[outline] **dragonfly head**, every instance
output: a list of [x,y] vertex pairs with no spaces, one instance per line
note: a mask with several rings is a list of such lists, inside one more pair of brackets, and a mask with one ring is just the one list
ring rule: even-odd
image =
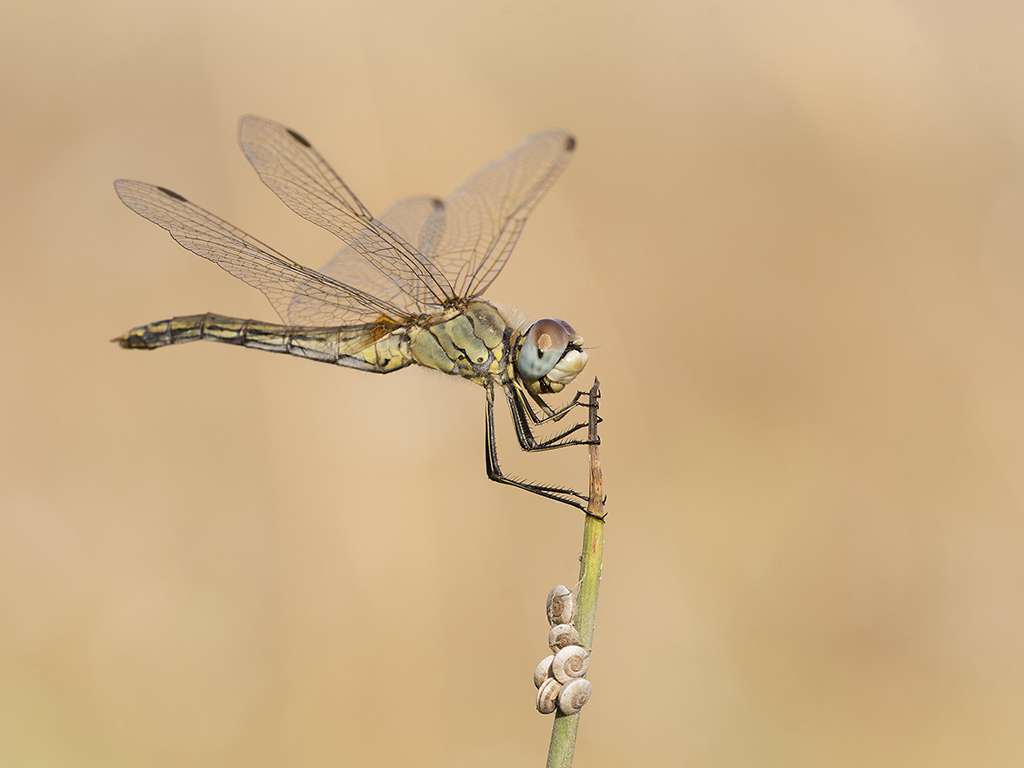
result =
[[583,340],[568,323],[555,319],[544,319],[533,324],[521,337],[516,360],[516,367],[528,390],[537,395],[560,392],[577,377],[585,367],[588,357],[582,347]]

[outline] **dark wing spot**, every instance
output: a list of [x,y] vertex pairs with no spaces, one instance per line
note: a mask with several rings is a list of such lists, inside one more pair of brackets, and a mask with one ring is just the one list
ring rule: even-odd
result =
[[158,186],[157,189],[161,192],[165,194],[173,199],[183,202],[188,202],[188,200],[179,194],[173,191],[163,187]]
[[288,134],[294,139],[307,148],[311,148],[311,143],[301,135],[295,131],[291,129],[286,129]]
[[431,201],[435,209],[443,206],[444,204],[442,199],[433,197]]
[[567,138],[565,147],[567,151],[573,151],[576,146],[576,139],[572,136],[567,137]]

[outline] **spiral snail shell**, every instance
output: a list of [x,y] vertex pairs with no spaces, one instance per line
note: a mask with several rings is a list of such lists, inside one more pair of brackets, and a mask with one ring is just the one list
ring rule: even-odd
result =
[[542,714],[550,714],[554,712],[558,705],[558,699],[560,692],[563,688],[562,684],[553,678],[548,678],[539,688],[536,700],[536,708]]
[[557,696],[557,705],[561,712],[567,715],[577,714],[590,698],[592,687],[591,683],[584,678],[577,678],[562,686]]
[[549,655],[539,663],[535,670],[533,679],[536,687],[539,689],[546,679],[553,677],[551,665],[555,657],[554,655]]
[[590,661],[589,654],[585,649],[579,646],[567,646],[555,654],[550,664],[551,675],[562,684],[567,684],[570,680],[583,677],[588,670]]
[[577,605],[575,596],[565,585],[558,585],[552,589],[547,598],[546,609],[548,621],[552,626],[560,624],[570,624],[574,621],[577,611]]
[[552,627],[549,633],[548,642],[549,646],[553,653],[557,653],[562,649],[568,646],[579,644],[579,635],[575,628],[569,624],[559,624]]

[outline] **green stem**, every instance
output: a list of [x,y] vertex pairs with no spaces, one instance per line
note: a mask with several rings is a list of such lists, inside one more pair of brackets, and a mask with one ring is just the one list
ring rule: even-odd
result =
[[[591,444],[589,448],[590,482],[588,511],[585,519],[580,574],[580,583],[577,595],[578,610],[575,626],[580,636],[580,646],[592,651],[592,646],[601,573],[604,541],[604,499],[601,470],[597,444]],[[568,715],[556,710],[546,768],[571,768],[580,714]],[[596,379],[590,393],[589,440],[597,442],[597,411],[599,395],[599,383]]]

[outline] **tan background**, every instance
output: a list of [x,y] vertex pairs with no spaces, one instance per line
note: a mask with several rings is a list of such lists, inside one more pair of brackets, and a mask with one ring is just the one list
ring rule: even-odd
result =
[[[551,585],[575,580],[581,516],[485,480],[481,391],[419,370],[380,377],[209,344],[130,354],[106,340],[142,322],[206,310],[275,320],[262,296],[184,250],[117,201],[110,183],[122,175],[168,185],[312,267],[327,261],[337,242],[289,212],[256,179],[234,140],[238,116],[256,112],[307,134],[373,211],[408,193],[448,193],[480,165],[540,128],[564,126],[580,138],[576,160],[539,209],[490,297],[532,316],[567,317],[594,347],[586,378],[601,376],[610,525],[592,672],[595,694],[581,721],[579,766],[1016,766],[1024,763],[1024,31],[1024,5],[870,1],[845,8],[816,2],[188,2],[6,3],[0,25],[0,321],[0,764],[7,766],[539,766],[551,723],[532,710],[531,669],[544,652],[543,599]],[[509,469],[531,477],[583,483],[584,452],[528,458],[513,450],[504,426]]]

